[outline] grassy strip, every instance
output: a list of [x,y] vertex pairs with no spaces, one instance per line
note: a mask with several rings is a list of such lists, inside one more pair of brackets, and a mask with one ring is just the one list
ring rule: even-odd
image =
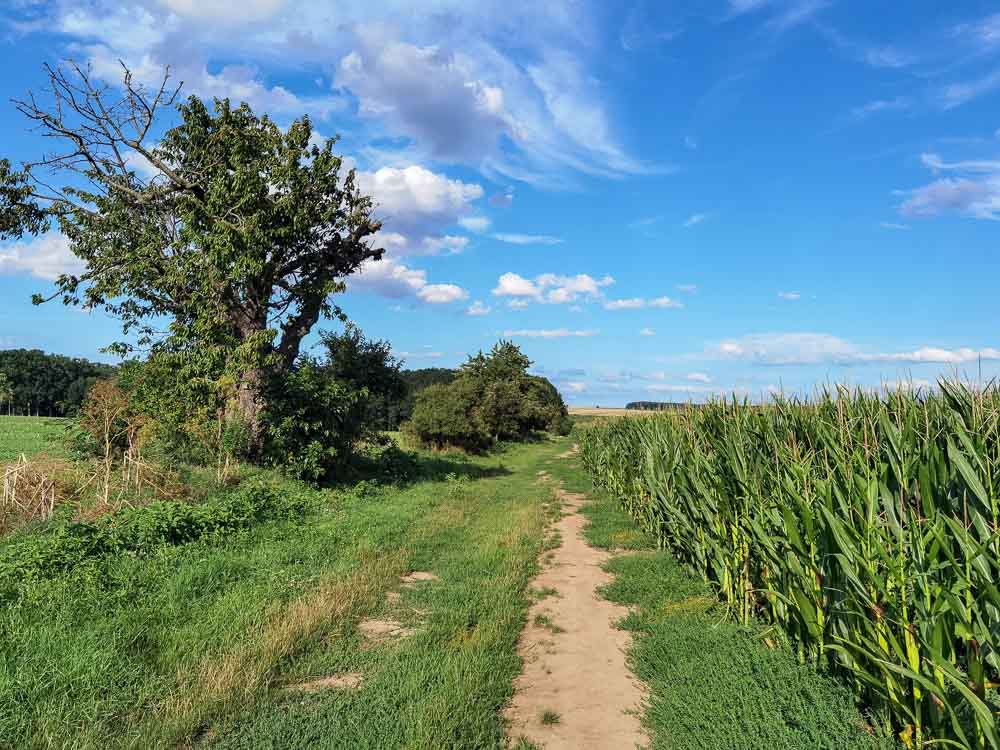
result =
[[591,544],[606,549],[635,552],[614,557],[607,568],[617,579],[602,592],[611,600],[634,608],[620,626],[634,632],[635,640],[629,656],[632,669],[650,688],[649,704],[643,720],[652,737],[654,749],[695,750],[722,748],[737,750],[831,750],[898,747],[893,739],[876,736],[856,707],[850,692],[830,677],[797,662],[790,650],[762,626],[742,627],[730,621],[707,586],[686,571],[665,551],[657,550],[653,538],[637,530],[630,518],[611,500],[591,483],[576,458],[562,462],[550,470],[572,491],[585,491],[595,500],[583,509],[590,522],[586,534]]
[[0,463],[16,459],[22,454],[30,456],[43,450],[51,454],[61,455],[65,452],[62,446],[62,437],[67,423],[65,419],[55,418],[42,418],[0,415]]
[[[515,647],[528,604],[526,588],[543,544],[547,489],[534,480],[540,462],[565,445],[543,444],[513,448],[502,456],[467,459],[448,456],[423,457],[441,478],[395,489],[363,483],[355,489],[319,494],[307,513],[268,515],[235,524],[226,534],[203,534],[200,515],[197,533],[141,551],[113,545],[64,573],[35,576],[0,605],[0,747],[170,747],[185,744],[255,747],[500,747],[504,739],[500,713],[520,664]],[[399,620],[413,636],[373,646],[360,635],[358,621],[372,616]],[[346,672],[361,673],[361,689],[305,693],[283,690],[283,685]],[[398,589],[398,575],[411,570],[431,570],[440,580]],[[114,526],[130,528],[126,510]],[[27,532],[6,546],[26,544]],[[289,484],[290,501],[303,490]],[[398,602],[386,596],[400,590]]]
[[470,750],[504,746],[504,729],[499,712],[511,695],[513,679],[522,668],[515,647],[525,617],[528,583],[535,570],[546,520],[543,504],[550,491],[535,480],[540,461],[556,452],[561,446],[540,445],[515,448],[504,456],[505,476],[474,481],[464,480],[415,490],[434,511],[426,513],[409,536],[410,568],[434,573],[440,580],[399,588],[399,599],[384,599],[368,616],[396,621],[412,635],[379,643],[366,642],[353,622],[334,629],[321,645],[286,665],[279,680],[285,683],[309,682],[324,676],[349,673],[362,676],[357,690],[328,690],[309,693],[274,690],[252,710],[217,728],[216,748],[466,748]]

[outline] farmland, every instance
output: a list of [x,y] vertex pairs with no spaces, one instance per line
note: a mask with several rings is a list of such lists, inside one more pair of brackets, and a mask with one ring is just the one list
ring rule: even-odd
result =
[[[825,747],[888,748],[892,744],[871,734],[848,691],[796,658],[789,649],[769,647],[764,626],[729,621],[705,584],[655,548],[655,537],[636,528],[614,498],[592,487],[572,446],[581,434],[507,447],[485,456],[416,451],[389,476],[320,489],[253,469],[237,486],[200,499],[120,509],[112,518],[74,525],[60,518],[1,540],[0,734],[11,747],[169,747],[191,743],[208,747],[440,748],[541,747],[507,736],[503,712],[522,664],[516,647],[530,602],[561,595],[530,583],[559,539],[547,531],[556,518],[555,485],[586,493],[587,541],[616,555],[608,567],[616,579],[605,595],[634,608],[621,627],[636,635],[628,664],[652,689],[643,722],[654,748],[744,747],[748,750]],[[573,620],[550,622],[552,649],[576,637]],[[565,731],[568,719],[556,719],[546,732]]]
[[685,414],[606,423],[588,430],[583,446],[584,461],[595,479],[657,542],[711,585],[734,620],[748,625],[760,619],[776,626],[803,663],[813,663],[836,674],[911,747],[942,740],[964,748],[1000,748],[996,725],[1000,597],[994,584],[1000,572],[1000,500],[1000,395],[994,389],[983,393],[945,384],[941,394],[923,398],[897,393],[883,399],[863,393],[842,392],[813,404],[781,403],[761,409],[722,403]]
[[43,451],[59,453],[63,450],[59,439],[65,428],[65,420],[57,418],[41,418],[10,416],[0,416],[0,461],[8,461],[22,454],[30,455]]

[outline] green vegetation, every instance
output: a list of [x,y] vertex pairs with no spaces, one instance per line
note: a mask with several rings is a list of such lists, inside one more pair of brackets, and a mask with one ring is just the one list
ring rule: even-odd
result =
[[546,726],[550,726],[558,724],[561,719],[560,713],[550,710],[545,710],[542,714],[541,719],[541,723]]
[[[566,445],[548,442],[512,448],[499,457],[422,455],[415,460],[420,479],[409,485],[387,485],[371,480],[341,489],[321,491],[264,476],[196,503],[157,503],[81,524],[61,517],[0,541],[0,745],[15,747],[172,747],[192,741],[219,748],[483,748],[503,746],[502,708],[521,665],[515,647],[529,601],[527,585],[542,549],[549,489],[536,481],[536,471]],[[365,636],[365,624],[374,619],[398,626],[388,638]],[[399,582],[410,571],[429,571],[437,578],[409,584]],[[351,675],[350,686],[324,687],[323,678]]]
[[405,427],[423,444],[438,448],[457,447],[473,451],[483,450],[502,440],[522,440],[539,431],[567,434],[571,426],[566,407],[559,393],[548,380],[526,373],[531,362],[513,342],[499,341],[488,354],[480,353],[468,359],[453,382],[429,386],[418,393],[411,421]]
[[13,460],[24,454],[28,456],[44,451],[50,453],[61,454],[63,450],[62,439],[66,433],[66,420],[53,418],[15,417],[0,416],[0,462]]
[[74,414],[81,404],[89,387],[98,379],[111,376],[115,371],[111,366],[80,359],[45,353],[38,350],[10,349],[0,351],[0,414],[14,414],[52,416],[56,417]]
[[743,750],[890,750],[899,746],[890,737],[880,737],[857,709],[849,690],[811,665],[800,664],[789,647],[772,628],[753,620],[744,625],[733,622],[706,583],[683,568],[667,550],[659,549],[654,536],[638,529],[616,500],[594,485],[576,460],[557,462],[550,470],[570,491],[587,493],[592,500],[582,509],[588,520],[586,535],[591,545],[621,553],[606,566],[616,579],[601,592],[610,600],[630,607],[632,611],[620,624],[636,638],[628,655],[632,671],[649,686],[649,705],[642,718],[655,750],[700,750],[728,748]]
[[921,398],[899,392],[885,399],[846,391],[812,404],[783,402],[760,408],[725,403],[644,420],[619,420],[592,427],[583,439],[583,458],[594,479],[667,550],[713,585],[730,615],[747,627],[758,617],[785,632],[801,661],[829,668],[879,715],[888,714],[904,743],[915,748],[937,739],[962,748],[1000,748],[996,725],[1000,597],[995,582],[1000,576],[1000,391],[974,392],[944,383],[941,394]]

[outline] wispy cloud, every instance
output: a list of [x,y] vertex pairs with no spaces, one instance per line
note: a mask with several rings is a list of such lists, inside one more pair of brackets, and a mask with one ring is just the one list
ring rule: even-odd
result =
[[1000,161],[988,160],[967,160],[948,163],[932,152],[921,155],[921,162],[934,173],[950,172],[959,176],[941,178],[919,188],[896,193],[906,198],[899,208],[900,215],[911,217],[929,217],[951,213],[978,219],[995,220],[1000,219]]
[[884,229],[896,231],[907,231],[911,229],[911,226],[907,224],[895,222],[881,222],[879,226]]
[[605,301],[604,308],[608,310],[625,310],[649,308],[680,308],[684,307],[683,303],[677,301],[665,296],[647,299],[640,297],[629,298]]
[[640,336],[648,337],[652,337],[656,335],[656,331],[653,328],[645,327],[639,331]]
[[779,291],[776,295],[780,298],[787,301],[797,301],[801,299],[801,293],[796,291]]
[[752,335],[720,341],[708,347],[703,353],[689,355],[691,359],[704,358],[737,359],[772,365],[804,365],[825,363],[851,365],[886,363],[960,365],[982,360],[1000,360],[1000,349],[992,348],[977,349],[966,347],[951,349],[929,346],[923,346],[913,350],[873,352],[866,351],[853,343],[833,335],[816,333],[770,333]]
[[565,241],[558,237],[546,235],[539,235],[515,233],[495,233],[490,236],[496,240],[510,244],[521,245],[556,245],[561,244]]
[[516,338],[520,337],[549,339],[556,338],[581,337],[590,337],[598,335],[599,331],[590,329],[586,330],[572,330],[564,328],[557,329],[527,329],[505,330],[502,334],[504,338]]
[[676,289],[681,292],[688,294],[693,294],[697,292],[698,288],[697,284],[677,284]]
[[484,316],[490,313],[492,308],[477,300],[475,300],[466,311],[466,314],[470,316]]
[[688,218],[683,224],[684,228],[689,228],[704,222],[709,218],[710,214],[706,213],[695,213],[688,217]]

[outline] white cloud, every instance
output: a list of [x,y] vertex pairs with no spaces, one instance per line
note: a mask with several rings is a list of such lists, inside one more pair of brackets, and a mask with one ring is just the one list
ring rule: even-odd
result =
[[604,308],[608,310],[616,310],[639,309],[648,307],[657,308],[682,308],[684,304],[665,296],[648,299],[640,297],[612,300],[608,301],[604,303]]
[[880,227],[884,229],[899,231],[906,231],[911,229],[910,225],[902,223],[892,222],[881,222]]
[[707,384],[712,382],[711,378],[708,374],[701,372],[691,372],[686,375],[685,378],[690,381],[703,383]]
[[490,236],[499,241],[511,244],[524,245],[531,245],[535,244],[542,245],[554,245],[563,243],[563,239],[556,237],[545,235],[537,235],[514,233],[496,233]]
[[391,298],[415,297],[428,304],[445,304],[466,299],[469,295],[467,291],[455,284],[428,284],[426,271],[411,268],[389,257],[385,257],[379,261],[367,260],[358,272],[347,279],[348,289],[352,291],[366,291]]
[[787,301],[796,301],[801,299],[801,293],[796,291],[779,291],[777,295],[780,298]]
[[226,24],[235,24],[255,22],[271,17],[286,4],[286,0],[243,0],[239,5],[239,9],[236,13],[231,0],[159,0],[160,4],[165,6],[178,15],[191,17],[201,21],[217,21]]
[[508,301],[507,306],[511,309],[516,311],[527,309],[530,305],[529,300],[525,299],[513,299]]
[[466,311],[466,314],[470,316],[483,316],[489,314],[492,308],[486,305],[477,299]]
[[0,274],[28,274],[44,280],[53,281],[63,274],[80,275],[85,269],[85,264],[71,252],[69,239],[58,232],[48,232],[38,237],[0,247]]
[[704,222],[710,215],[706,213],[694,213],[683,223],[684,228],[689,228]]
[[489,229],[491,225],[491,221],[488,217],[479,215],[475,216],[469,216],[458,218],[459,225],[468,230],[478,233],[484,232]]
[[945,177],[913,190],[898,192],[907,198],[898,208],[901,215],[911,217],[929,217],[951,213],[978,219],[995,220],[1000,219],[1000,161],[986,160],[968,160],[949,163],[941,159],[937,154],[927,153],[921,155],[921,162],[936,174],[943,172],[958,173],[958,177]]
[[419,298],[428,303],[433,304],[445,304],[467,299],[469,296],[468,292],[459,286],[454,284],[430,284],[420,288],[416,293]]
[[398,353],[397,357],[404,359],[439,359],[444,356],[444,352],[438,351],[420,351],[414,352],[404,351]]
[[1000,87],[1000,69],[999,69],[977,79],[953,83],[946,86],[939,92],[940,106],[944,109],[948,110],[965,104]]
[[530,329],[508,330],[504,331],[502,335],[505,338],[525,337],[530,338],[543,338],[547,339],[554,338],[579,337],[591,337],[597,335],[598,331],[594,330],[572,330],[561,328],[559,329]]
[[586,383],[579,381],[567,381],[561,385],[567,390],[572,393],[582,393],[586,391]]
[[654,329],[647,327],[643,327],[639,332],[640,335],[646,337],[652,337],[656,335],[656,331]]
[[851,110],[851,118],[857,121],[862,121],[878,113],[894,111],[900,111],[909,109],[912,103],[907,97],[898,96],[893,99],[884,99],[874,100]]
[[526,301],[533,301],[541,303],[558,304],[570,303],[582,298],[589,299],[600,299],[603,295],[603,288],[614,283],[614,279],[608,275],[598,280],[586,274],[567,276],[548,273],[539,275],[532,280],[511,272],[502,275],[492,293],[496,296],[514,297]]
[[991,348],[975,349],[966,347],[951,349],[927,346],[908,351],[882,352],[867,352],[851,342],[829,334],[811,333],[770,333],[750,335],[735,339],[723,340],[707,348],[703,354],[689,356],[692,358],[744,359],[772,365],[802,365],[828,363],[851,365],[879,363],[939,364],[958,365],[983,360],[1000,360],[1000,349]]

